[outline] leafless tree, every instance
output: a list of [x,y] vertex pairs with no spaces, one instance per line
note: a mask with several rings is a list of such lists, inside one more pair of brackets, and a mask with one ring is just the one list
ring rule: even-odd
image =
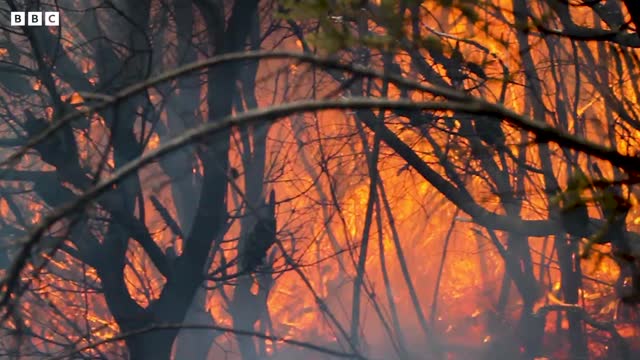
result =
[[[2,291],[3,356],[15,358],[203,359],[235,353],[243,359],[321,357],[441,359],[448,354],[464,358],[599,357],[629,359],[633,343],[622,330],[639,327],[636,308],[640,298],[636,194],[638,174],[637,86],[638,8],[630,1],[601,1],[576,4],[560,1],[481,1],[447,5],[418,1],[259,1],[255,0],[89,1],[64,0],[56,2],[6,1],[1,11],[61,10],[62,27],[3,27],[0,42],[1,181]],[[568,350],[549,339],[552,331],[571,345]]]

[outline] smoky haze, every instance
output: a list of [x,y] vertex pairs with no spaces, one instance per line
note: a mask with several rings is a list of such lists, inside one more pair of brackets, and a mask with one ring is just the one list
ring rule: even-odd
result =
[[[249,0],[7,0],[0,2],[0,356],[4,359],[259,360],[330,359],[405,360],[442,359],[631,359],[640,349],[640,211],[638,207],[639,91],[640,8],[634,1],[486,0],[471,1]],[[59,13],[58,26],[16,26],[15,12]]]

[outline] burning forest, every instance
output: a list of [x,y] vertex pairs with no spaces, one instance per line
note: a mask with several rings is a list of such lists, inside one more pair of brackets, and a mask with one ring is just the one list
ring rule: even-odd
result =
[[[0,0],[0,359],[258,360],[319,359],[401,360],[480,359],[635,359],[640,351],[640,206],[640,5],[634,0],[307,0],[41,0]],[[58,26],[11,26],[12,12],[59,12]]]

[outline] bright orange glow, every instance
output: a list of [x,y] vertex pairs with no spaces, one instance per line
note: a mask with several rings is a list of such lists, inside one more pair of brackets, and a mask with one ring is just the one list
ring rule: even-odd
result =
[[[512,235],[500,230],[491,235],[456,207],[383,142],[376,169],[379,180],[368,237],[364,236],[370,193],[368,158],[374,149],[375,134],[356,126],[355,112],[332,110],[293,115],[272,124],[267,135],[265,192],[275,189],[280,246],[274,246],[276,275],[265,302],[266,310],[254,329],[291,339],[334,345],[343,340],[327,311],[341,324],[350,324],[356,266],[365,241],[368,245],[364,266],[361,330],[374,353],[392,348],[389,332],[397,315],[409,348],[423,350],[425,339],[420,316],[426,319],[431,330],[453,343],[484,350],[513,336],[513,329],[501,323],[490,329],[507,271],[498,246],[513,250]],[[524,193],[519,216],[525,220],[547,220],[550,216],[550,194],[545,193],[545,175],[535,171],[517,174],[519,156],[526,156],[527,166],[542,168],[540,147],[519,145],[533,140],[531,135],[502,124],[511,157],[503,159],[494,151],[481,161],[469,139],[454,135],[470,130],[471,119],[454,118],[452,111],[430,112],[441,131],[422,133],[407,118],[375,108],[371,114],[383,122],[437,174],[456,187],[464,187],[473,201],[497,215],[509,214],[502,197],[487,180],[486,163],[507,167],[505,185],[516,193]],[[491,101],[503,101],[508,108],[529,115],[533,112],[514,29],[511,0],[491,2],[506,9],[501,20],[481,11],[475,24],[455,9],[444,9],[436,2],[424,1],[420,10],[425,25],[415,35],[437,40],[444,57],[459,52],[468,64],[482,66],[486,79],[463,79],[465,87],[482,81],[482,96]],[[25,322],[47,338],[60,340],[54,329],[91,331],[93,339],[73,338],[76,347],[117,335],[120,331],[100,291],[101,281],[96,269],[61,251],[54,255],[45,255],[53,268],[34,281],[34,289],[24,305]],[[540,103],[545,121],[556,124],[561,92],[575,102],[577,117],[567,118],[566,130],[603,144],[612,144],[620,153],[636,156],[640,145],[640,131],[607,126],[606,117],[611,111],[600,86],[589,75],[570,72],[571,53],[552,54],[544,43],[535,43],[531,55],[545,87]],[[178,209],[196,207],[207,198],[179,198],[181,188],[196,189],[205,172],[196,145],[171,166],[181,167],[181,174],[172,178],[171,167],[158,160],[138,173],[142,195],[134,211],[161,252],[181,254],[189,234],[185,229],[184,239],[170,228],[164,216],[186,223]],[[158,128],[143,127],[143,112],[120,121],[129,121],[136,135],[149,141],[141,152],[155,150],[168,139],[208,120],[207,83],[167,94],[150,90],[149,102],[158,108]],[[634,341],[639,327],[616,320],[619,303],[613,287],[621,272],[611,255],[611,245],[595,245],[595,256],[579,260],[583,277],[577,304],[599,321],[613,323],[621,336]],[[327,74],[309,74],[308,66],[267,60],[258,68],[257,105],[263,107],[332,94],[336,82]],[[257,145],[240,137],[261,131],[253,127],[231,132],[230,167],[227,207],[231,220],[218,254],[212,256],[210,271],[232,261],[229,272],[237,271],[238,239],[241,235],[244,193],[253,179],[243,164]],[[536,312],[548,305],[566,305],[558,253],[552,237],[525,239],[536,283],[542,294],[531,307]],[[136,304],[147,309],[160,297],[167,281],[137,240],[126,238],[125,289]],[[114,124],[95,114],[87,126],[74,128],[81,166],[93,173],[106,161],[105,175],[115,168],[114,150],[105,151]],[[219,326],[234,326],[230,303],[237,284],[208,281],[204,309]],[[544,342],[551,358],[562,358],[568,349],[552,334],[567,334],[569,319],[553,311],[546,317]],[[611,95],[637,105],[633,82],[614,72],[615,64],[607,63],[602,72],[610,72]],[[570,167],[558,145],[549,144],[555,177],[563,189],[570,180]],[[502,310],[505,322],[515,323],[525,305],[512,282]],[[84,236],[102,243],[107,219],[97,206],[85,210],[96,219]],[[421,81],[409,52],[399,50],[393,57],[404,77]],[[96,60],[75,55],[73,59],[90,84],[98,83]],[[370,96],[399,99],[404,91],[398,87],[373,80]],[[640,231],[639,194],[626,189],[632,208],[627,219],[629,230]],[[30,225],[40,222],[47,209],[43,201],[31,199],[19,204],[28,210]],[[589,350],[601,359],[607,354],[601,331],[588,330]],[[417,50],[429,62],[431,70],[447,79],[447,69],[435,60],[430,48]],[[78,92],[59,80],[66,92],[62,99],[75,106],[86,102]],[[571,9],[574,16],[590,26],[594,23],[587,8]],[[283,341],[264,341],[265,352],[276,357]],[[0,217],[14,221],[8,201],[0,197]],[[250,293],[256,297],[263,295],[259,276],[251,277]],[[198,94],[198,100],[182,109],[179,104],[188,90]],[[27,156],[19,168],[52,168]],[[288,38],[279,47],[302,50],[302,40]],[[370,19],[370,31],[379,35],[388,33],[385,25]],[[434,100],[432,95],[412,91],[409,95],[415,101]],[[574,163],[586,169],[595,161],[580,154]],[[439,153],[459,172],[467,171],[455,181]],[[120,355],[124,346],[118,343],[99,346]],[[56,235],[61,243],[77,251],[63,231]],[[614,168],[601,162],[604,177],[614,178]],[[215,339],[223,346],[236,346],[232,336]],[[589,216],[602,219],[601,208],[589,205]],[[70,317],[68,323],[46,315],[55,311]],[[293,272],[282,249],[300,264]],[[81,43],[81,36],[63,28],[66,37]],[[375,51],[370,67],[383,68],[380,58]],[[583,46],[599,58],[598,45],[589,43]],[[44,92],[41,80],[28,85],[36,92]],[[562,81],[555,82],[552,69],[562,73]],[[567,96],[564,91],[579,86],[581,91]],[[176,55],[173,48],[166,56],[170,64]],[[250,103],[244,94],[238,108]],[[480,51],[474,42],[487,48],[490,54]],[[506,79],[502,65],[513,71]],[[51,119],[53,107],[43,110]],[[152,196],[166,208],[160,211]],[[452,353],[449,359],[466,359]],[[267,46],[281,40],[269,38]],[[622,63],[623,72],[634,71]],[[8,51],[0,47],[0,57]]]

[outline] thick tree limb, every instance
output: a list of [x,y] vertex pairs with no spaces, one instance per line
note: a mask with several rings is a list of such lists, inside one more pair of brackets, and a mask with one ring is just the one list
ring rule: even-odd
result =
[[[281,51],[252,51],[248,52],[224,54],[180,67],[174,70],[166,72],[139,83],[127,87],[114,95],[96,95],[106,101],[98,105],[90,107],[83,111],[66,115],[56,121],[46,130],[31,139],[27,144],[4,161],[0,162],[0,166],[12,165],[17,161],[31,148],[44,140],[67,123],[84,114],[90,114],[108,107],[137,94],[151,87],[181,76],[206,68],[230,62],[257,59],[291,59],[321,67],[346,71],[359,76],[384,79],[392,83],[416,90],[423,91],[455,101],[468,104],[468,109],[458,108],[460,112],[481,113],[504,118],[513,125],[532,132],[548,141],[555,141],[562,142],[563,146],[605,159],[616,165],[624,168],[637,169],[638,159],[622,155],[615,150],[574,136],[551,126],[545,123],[524,117],[498,104],[492,104],[482,99],[472,96],[460,91],[439,86],[427,85],[403,77],[399,75],[387,74],[357,65],[342,63],[336,60],[298,52]],[[420,107],[401,107],[406,110],[418,110]],[[92,94],[82,94],[86,98],[91,98]]]
[[[447,110],[491,115],[497,119],[504,118],[529,130],[534,130],[545,135],[547,139],[562,142],[566,147],[568,142],[574,147],[628,169],[637,169],[640,163],[639,159],[621,154],[616,151],[564,133],[546,124],[536,122],[518,115],[501,106],[489,104],[471,99],[468,103],[439,101],[414,102],[406,99],[396,100],[360,98],[347,98],[336,100],[307,100],[261,109],[252,110],[211,123],[207,123],[192,129],[124,165],[113,173],[111,177],[100,182],[69,203],[58,208],[43,218],[41,222],[30,231],[29,237],[23,240],[24,245],[0,286],[4,292],[0,301],[0,307],[7,304],[11,291],[18,281],[20,273],[32,250],[46,230],[63,218],[83,208],[129,175],[159,158],[192,142],[202,141],[212,134],[231,127],[266,120],[273,120],[299,112],[335,109],[367,109],[376,108],[410,110]],[[382,139],[434,186],[459,207],[473,217],[475,221],[489,228],[503,230],[536,236],[545,236],[553,233],[560,226],[556,220],[524,220],[490,212],[478,205],[474,200],[463,197],[458,189],[425,164],[414,151],[387,128],[382,125],[379,129]]]
[[[635,25],[636,29],[640,29],[640,2],[636,0],[623,0],[631,17],[632,21]],[[636,35],[640,37],[640,32]]]

